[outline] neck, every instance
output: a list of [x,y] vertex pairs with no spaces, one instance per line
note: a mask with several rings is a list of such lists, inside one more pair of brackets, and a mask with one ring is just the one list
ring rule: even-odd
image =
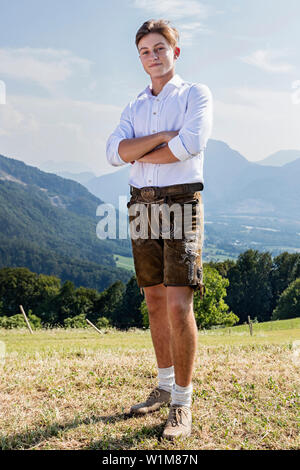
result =
[[171,71],[164,75],[160,77],[156,77],[152,78],[151,76],[152,86],[152,93],[155,97],[156,96],[160,93],[164,86],[168,81],[172,79],[175,74],[175,72],[173,68]]

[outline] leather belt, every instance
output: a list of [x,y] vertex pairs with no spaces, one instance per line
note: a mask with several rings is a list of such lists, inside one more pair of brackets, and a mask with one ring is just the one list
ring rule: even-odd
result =
[[137,188],[131,185],[130,186],[130,194],[133,196],[139,195],[140,196],[147,201],[153,200],[159,197],[164,197],[168,195],[182,194],[199,191],[203,191],[203,183],[199,182],[197,183],[190,183],[174,185],[161,187],[155,186],[148,186],[140,188]]

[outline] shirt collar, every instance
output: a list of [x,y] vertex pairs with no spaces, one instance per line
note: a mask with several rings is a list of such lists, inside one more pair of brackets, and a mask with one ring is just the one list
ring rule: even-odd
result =
[[145,94],[149,97],[152,98],[157,98],[159,99],[164,97],[174,88],[179,88],[183,82],[182,78],[177,74],[175,74],[164,86],[159,94],[156,96],[152,94],[152,90],[151,85],[148,85],[145,89],[139,96]]

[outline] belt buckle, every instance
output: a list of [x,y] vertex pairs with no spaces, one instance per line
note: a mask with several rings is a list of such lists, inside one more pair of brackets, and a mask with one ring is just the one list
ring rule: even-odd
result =
[[153,187],[144,187],[146,188],[142,188],[141,191],[142,198],[149,202],[154,199],[155,193],[155,188]]

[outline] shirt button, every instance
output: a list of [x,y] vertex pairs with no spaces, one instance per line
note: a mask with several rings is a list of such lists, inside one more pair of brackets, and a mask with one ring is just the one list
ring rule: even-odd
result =
[[152,180],[148,180],[148,181],[150,184]]
[[158,113],[154,112],[152,113],[155,115]]
[[155,133],[157,131],[153,130],[152,132]]

